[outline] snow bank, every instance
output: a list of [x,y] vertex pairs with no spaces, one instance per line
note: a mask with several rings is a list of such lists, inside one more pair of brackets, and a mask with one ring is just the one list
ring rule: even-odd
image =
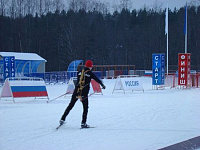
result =
[[[45,100],[33,100],[32,98],[16,99],[16,104],[11,100],[0,99],[0,150],[11,150],[15,149],[22,150],[72,150],[108,150],[112,149],[119,150],[153,150],[171,145],[194,137],[199,136],[200,130],[199,123],[200,125],[200,104],[199,97],[200,89],[178,90],[180,89],[151,90],[151,78],[146,77],[142,77],[141,80],[144,87],[144,92],[139,91],[129,92],[125,94],[121,90],[112,94],[115,80],[103,80],[107,88],[103,91],[103,95],[92,95],[89,99],[89,105],[88,124],[97,128],[80,130],[80,125],[82,113],[82,104],[78,101],[65,121],[68,122],[57,131],[55,129],[64,111],[70,100],[70,95],[58,99],[47,104]],[[66,92],[67,85],[48,85],[47,89],[50,99],[52,99]]]

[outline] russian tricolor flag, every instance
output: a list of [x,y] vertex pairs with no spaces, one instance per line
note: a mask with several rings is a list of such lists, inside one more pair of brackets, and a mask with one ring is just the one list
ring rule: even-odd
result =
[[13,94],[13,97],[35,97],[48,96],[47,91],[45,86],[35,86],[32,85],[28,86],[11,86],[11,90]]
[[11,97],[15,98],[24,97],[48,97],[48,95],[45,83],[43,79],[35,79],[25,78],[21,79],[15,78],[7,78],[2,89],[1,96],[2,97]]

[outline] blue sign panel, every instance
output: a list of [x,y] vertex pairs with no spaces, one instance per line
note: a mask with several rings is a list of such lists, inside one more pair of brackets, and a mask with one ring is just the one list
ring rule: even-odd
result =
[[4,80],[7,78],[11,77],[15,77],[15,58],[13,55],[12,57],[8,56],[9,57],[3,57],[4,67]]
[[4,80],[8,77],[10,76],[9,69],[10,69],[9,65],[10,67],[9,62],[9,57],[3,57],[4,67]]
[[165,77],[165,54],[153,54],[152,57],[152,84],[155,85],[164,85]]

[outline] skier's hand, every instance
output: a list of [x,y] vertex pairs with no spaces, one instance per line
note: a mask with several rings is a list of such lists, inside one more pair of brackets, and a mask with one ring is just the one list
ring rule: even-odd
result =
[[102,89],[106,89],[106,87],[103,83],[102,88]]

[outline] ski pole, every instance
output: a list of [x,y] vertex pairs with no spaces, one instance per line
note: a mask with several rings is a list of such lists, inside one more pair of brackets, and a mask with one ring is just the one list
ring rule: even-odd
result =
[[91,94],[86,97],[85,97],[81,99],[79,100],[82,101],[86,99],[96,93],[97,92],[95,92]]
[[57,99],[69,93],[70,92],[67,92],[51,100],[47,101],[47,103],[48,103]]
[[[79,100],[82,101],[87,98],[91,96],[97,92],[95,92],[91,94],[86,97],[85,97]],[[101,89],[102,89],[102,88],[101,87]]]

